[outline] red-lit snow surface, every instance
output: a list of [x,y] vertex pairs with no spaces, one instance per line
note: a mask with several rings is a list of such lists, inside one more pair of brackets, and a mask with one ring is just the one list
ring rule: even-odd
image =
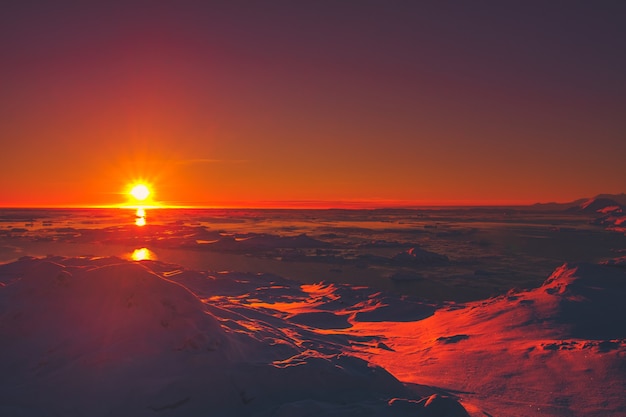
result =
[[562,265],[539,288],[528,291],[514,292],[497,298],[439,309],[434,315],[423,320],[405,323],[358,323],[354,326],[362,333],[387,335],[386,343],[393,351],[363,351],[363,357],[384,367],[401,381],[433,385],[458,392],[464,405],[472,415],[482,415],[478,410],[493,416],[626,416],[626,269],[585,264]]
[[52,257],[44,259],[26,258],[0,267],[0,416],[468,416],[606,416],[626,416],[626,341],[626,273],[622,267],[568,264],[558,269],[540,288],[475,303],[436,305],[404,297],[388,296],[360,287],[327,284],[303,285],[271,275],[191,271],[159,262],[134,263],[114,258],[89,259]]

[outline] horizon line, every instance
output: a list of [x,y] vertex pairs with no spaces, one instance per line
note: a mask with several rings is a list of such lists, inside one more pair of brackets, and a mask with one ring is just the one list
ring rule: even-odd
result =
[[145,204],[128,203],[112,204],[24,204],[6,205],[0,204],[0,209],[130,209],[136,209],[140,207],[147,209],[321,209],[355,209],[409,209],[455,207],[523,207],[546,204],[566,204],[573,201],[561,202],[552,201],[548,202],[542,202],[527,200],[498,199],[484,200],[475,200],[466,199],[462,200],[273,200],[252,202],[248,201],[233,201],[216,204],[197,203],[193,204],[182,204],[162,202],[152,202]]

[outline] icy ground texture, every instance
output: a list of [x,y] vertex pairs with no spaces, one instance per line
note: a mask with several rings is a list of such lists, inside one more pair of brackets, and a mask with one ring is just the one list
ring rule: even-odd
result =
[[465,409],[454,398],[433,394],[420,397],[415,389],[409,389],[385,370],[351,354],[355,346],[373,352],[388,349],[380,337],[340,332],[359,320],[419,320],[434,313],[434,306],[400,299],[394,307],[381,296],[362,288],[317,285],[303,286],[269,275],[196,272],[157,262],[134,263],[116,258],[69,258],[51,257],[44,259],[26,258],[0,267],[0,416],[343,416],[467,416]]

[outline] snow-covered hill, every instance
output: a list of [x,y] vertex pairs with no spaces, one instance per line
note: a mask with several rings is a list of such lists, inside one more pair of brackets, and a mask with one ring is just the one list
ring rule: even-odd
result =
[[272,276],[245,274],[208,274],[157,263],[136,263],[113,258],[86,259],[82,258],[23,259],[0,267],[0,416],[311,416],[316,415],[433,416],[445,409],[453,416],[467,415],[455,400],[438,396],[421,398],[383,369],[350,354],[351,337],[316,332],[311,326],[326,322],[327,316],[301,316],[293,320],[252,302],[296,301],[309,295],[298,286]]

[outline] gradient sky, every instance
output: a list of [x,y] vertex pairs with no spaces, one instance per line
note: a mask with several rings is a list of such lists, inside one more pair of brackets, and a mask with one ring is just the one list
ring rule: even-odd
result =
[[166,204],[195,205],[267,204],[272,201],[375,201],[381,203],[508,203],[571,200],[596,194],[626,192],[626,1],[247,1],[24,1],[4,2],[0,14],[0,206],[123,204],[128,183],[141,177],[154,185],[156,199]]

